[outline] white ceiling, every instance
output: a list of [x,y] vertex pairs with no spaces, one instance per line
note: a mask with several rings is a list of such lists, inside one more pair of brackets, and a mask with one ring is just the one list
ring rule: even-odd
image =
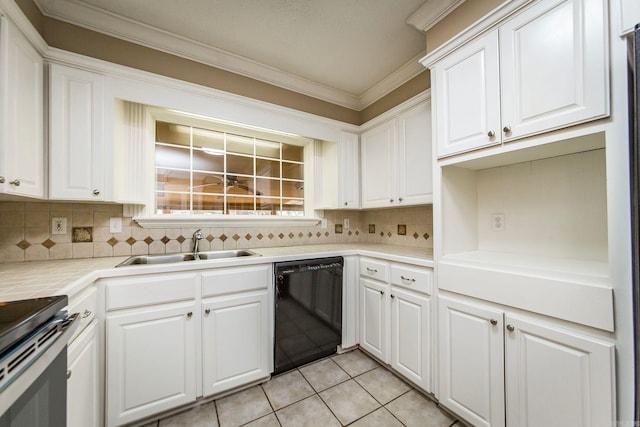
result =
[[35,0],[44,14],[88,28],[193,59],[289,89],[352,108],[361,109],[424,70],[418,62],[425,49],[425,34],[404,22],[428,0],[134,0]]

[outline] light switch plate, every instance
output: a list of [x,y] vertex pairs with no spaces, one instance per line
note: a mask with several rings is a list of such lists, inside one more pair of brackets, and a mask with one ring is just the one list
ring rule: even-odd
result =
[[109,232],[112,233],[121,233],[122,231],[122,218],[116,217],[111,217],[110,220],[109,225],[110,223],[110,228]]
[[52,219],[51,234],[54,235],[62,235],[67,234],[67,218],[63,217],[54,217]]
[[350,223],[349,218],[344,218],[343,221],[343,228],[345,229],[349,229],[350,227]]
[[327,223],[327,219],[326,218],[322,218],[321,221],[321,227],[322,229],[326,229],[328,225]]

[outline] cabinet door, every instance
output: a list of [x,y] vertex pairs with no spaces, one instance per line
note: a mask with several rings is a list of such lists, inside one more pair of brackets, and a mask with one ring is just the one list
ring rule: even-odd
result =
[[434,108],[433,120],[437,142],[437,157],[442,157],[487,146],[500,144],[500,104],[499,85],[500,81],[498,51],[498,34],[494,31],[452,53],[436,64],[432,72],[432,85],[435,89],[433,96]]
[[44,184],[44,158],[43,61],[41,56],[17,28],[4,17],[0,17],[0,170],[0,191],[9,194],[41,198],[45,197]]
[[392,287],[391,296],[391,366],[426,391],[431,393],[431,318],[430,299],[426,296]]
[[203,304],[204,309],[202,335],[204,392],[205,396],[231,389],[269,376],[269,358],[273,349],[269,338],[272,334],[269,328],[268,292],[256,293],[215,298]]
[[156,306],[120,314],[109,315],[106,320],[107,355],[106,360],[107,392],[107,426],[122,425],[165,410],[195,401],[196,397],[196,323],[199,318],[194,303],[181,303],[162,306]]
[[105,153],[103,139],[103,76],[90,72],[51,63],[50,70],[50,173],[50,198],[72,200],[104,200],[104,187]]
[[426,100],[398,116],[398,160],[397,164],[398,186],[398,201],[400,205],[406,205],[426,203],[432,203],[432,147],[431,110],[430,100]]
[[543,0],[506,22],[500,29],[500,39],[502,123],[504,130],[510,128],[510,132],[503,132],[503,141],[570,125],[608,115],[608,87],[607,20],[606,3],[601,0]]
[[615,417],[614,352],[614,345],[584,335],[512,316],[505,316],[506,326],[505,349],[507,424],[515,426],[577,426],[609,426]]
[[505,426],[504,402],[503,313],[499,310],[470,303],[444,296],[439,296],[439,305],[440,403],[462,417],[475,426]]
[[360,328],[360,346],[371,354],[383,361],[387,361],[388,345],[388,315],[387,311],[388,303],[388,298],[387,285],[379,282],[361,278],[360,281],[361,297],[360,306],[361,317]]
[[94,320],[68,347],[67,400],[67,427],[77,427],[96,426],[100,425],[101,415],[100,383],[101,384],[99,361],[99,344],[97,330],[97,321]]
[[346,209],[358,209],[360,206],[360,172],[359,163],[360,153],[358,135],[344,132],[343,131],[339,147],[338,163],[340,168],[339,172],[340,176],[339,188],[338,207]]
[[395,170],[396,120],[393,119],[365,132],[361,135],[362,189],[362,208],[388,207],[397,204],[395,190],[397,186]]

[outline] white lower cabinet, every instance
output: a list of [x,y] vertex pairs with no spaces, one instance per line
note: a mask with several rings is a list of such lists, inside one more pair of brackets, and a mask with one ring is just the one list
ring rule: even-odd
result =
[[108,427],[129,424],[195,401],[198,397],[216,394],[264,379],[268,379],[272,370],[273,336],[271,285],[272,264],[251,266],[215,268],[198,272],[136,275],[124,278],[103,279],[99,283],[104,289],[106,316],[106,423]]
[[95,320],[68,346],[67,399],[67,427],[76,427],[97,426],[101,425],[101,394],[100,389],[101,380],[99,360],[99,337],[97,331],[97,321]]
[[469,301],[463,298],[439,295],[440,359],[440,403],[475,426],[516,426],[594,426],[609,425],[615,417],[614,401],[614,345],[583,333],[555,325],[551,319],[544,321],[522,317],[492,305]]
[[202,317],[202,337],[203,395],[207,396],[229,390],[242,385],[268,378],[272,370],[273,334],[272,312],[270,308],[270,295],[272,276],[271,264],[265,265],[223,268],[212,270],[203,274],[202,281],[203,310]]
[[125,424],[183,404],[196,400],[196,336],[195,301],[161,305],[109,316],[106,320],[107,358],[107,425],[112,426]]
[[397,372],[427,392],[431,392],[432,347],[431,342],[431,270],[397,263],[390,263],[361,257],[360,264],[360,347],[383,362],[388,363]]
[[203,321],[203,391],[205,396],[234,388],[269,376],[269,323],[264,320],[268,317],[268,295],[266,291],[237,296],[226,296],[205,301],[203,305],[204,312]]

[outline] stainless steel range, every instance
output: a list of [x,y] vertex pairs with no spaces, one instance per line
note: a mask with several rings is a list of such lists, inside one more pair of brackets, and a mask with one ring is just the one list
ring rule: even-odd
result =
[[0,302],[0,426],[19,427],[28,426],[51,427],[64,427],[66,423],[66,345],[78,325],[78,314],[68,315],[64,309],[68,303],[67,295],[7,302]]

